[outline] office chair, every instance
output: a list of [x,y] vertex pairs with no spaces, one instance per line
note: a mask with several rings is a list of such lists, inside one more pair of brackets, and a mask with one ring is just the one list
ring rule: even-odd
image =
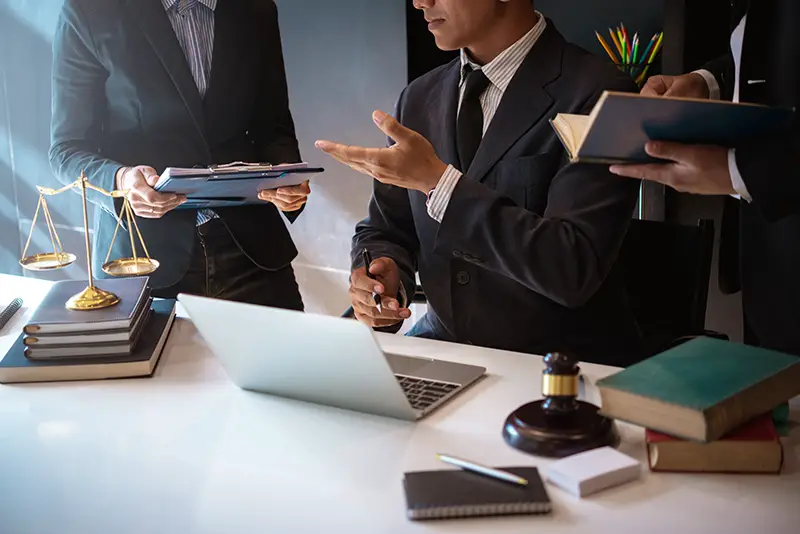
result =
[[705,336],[727,339],[724,334],[705,330],[705,324],[714,242],[714,221],[701,219],[696,226],[690,226],[646,220],[633,220],[622,246],[619,257],[619,263],[634,315],[644,339],[647,356],[651,356],[698,336]]

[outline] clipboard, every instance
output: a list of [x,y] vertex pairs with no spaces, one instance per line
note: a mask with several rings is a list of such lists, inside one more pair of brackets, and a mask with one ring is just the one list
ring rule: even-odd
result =
[[324,172],[323,167],[312,167],[305,163],[274,165],[263,163],[251,163],[236,162],[228,164],[202,168],[167,168],[153,189],[160,192],[181,194],[187,196],[187,201],[177,209],[198,209],[228,207],[264,203],[257,197],[261,191],[299,185],[313,177]]

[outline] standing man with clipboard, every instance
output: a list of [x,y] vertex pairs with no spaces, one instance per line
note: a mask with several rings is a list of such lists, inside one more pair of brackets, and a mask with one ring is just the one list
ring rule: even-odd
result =
[[[262,193],[263,204],[212,210],[176,209],[186,200],[178,195],[157,193],[153,188],[164,168],[206,166],[234,161],[292,163],[301,161],[289,104],[277,9],[272,0],[66,0],[54,39],[52,144],[50,152],[51,167],[61,182],[70,183],[84,171],[92,183],[107,190],[123,189],[132,191],[131,203],[152,257],[162,264],[151,278],[155,296],[170,298],[181,292],[299,310],[304,308],[291,264],[298,253],[279,212],[293,222],[301,213],[310,192],[308,184]],[[98,194],[89,198],[95,205],[94,234],[95,248],[104,252],[109,249],[121,204]],[[116,239],[112,257],[130,256],[129,239]],[[99,262],[105,254],[94,255]]]

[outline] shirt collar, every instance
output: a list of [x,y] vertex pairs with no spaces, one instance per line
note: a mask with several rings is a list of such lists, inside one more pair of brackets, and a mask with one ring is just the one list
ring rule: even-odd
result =
[[461,67],[461,84],[465,79],[465,68],[468,64],[473,70],[482,70],[491,83],[504,92],[510,84],[515,74],[546,28],[547,23],[545,17],[537,11],[538,20],[534,27],[515,43],[505,50],[486,65],[480,66],[471,60],[466,49],[461,49],[460,53]]
[[[219,0],[198,0],[200,4],[204,5],[213,11],[214,11]],[[168,10],[183,0],[161,0],[165,10]]]

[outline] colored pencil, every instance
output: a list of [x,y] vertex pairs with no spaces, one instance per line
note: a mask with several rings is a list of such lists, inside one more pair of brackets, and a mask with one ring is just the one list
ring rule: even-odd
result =
[[660,50],[663,40],[663,32],[661,32],[657,41],[653,49],[652,54],[648,62],[652,62]]
[[649,55],[654,45],[658,38],[658,33],[654,34],[649,43],[642,56],[642,62],[646,64],[649,63]]
[[634,36],[633,41],[633,47],[631,63],[635,65],[638,63],[638,57],[637,57],[639,45],[639,37],[637,32]]
[[612,60],[612,61],[616,63],[617,61],[616,57],[609,46],[602,37],[599,33],[600,32],[595,31],[597,37],[601,45],[602,45],[606,52]]
[[654,47],[649,57],[647,56],[645,57],[646,61],[645,69],[639,76],[636,81],[640,85],[645,79],[650,67],[659,51],[661,44],[663,41],[663,32],[658,34],[658,38]]
[[611,29],[609,29],[609,32],[611,36],[613,42],[620,56],[620,64],[622,61],[622,50],[620,42],[619,42],[617,34]]
[[628,38],[628,34],[626,29],[625,28],[623,23],[620,23],[620,31],[626,44],[626,48],[630,50],[630,42]]

